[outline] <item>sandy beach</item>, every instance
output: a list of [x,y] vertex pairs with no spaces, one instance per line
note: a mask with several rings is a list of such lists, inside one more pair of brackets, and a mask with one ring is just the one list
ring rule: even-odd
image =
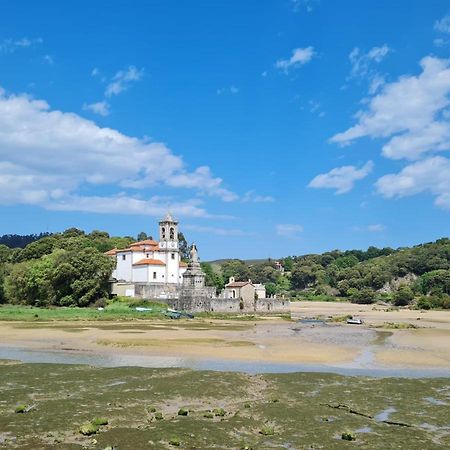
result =
[[[0,347],[79,354],[145,356],[187,358],[192,360],[219,359],[225,361],[294,364],[315,364],[357,367],[390,367],[431,369],[436,368],[446,369],[450,367],[450,312],[440,311],[390,310],[381,306],[322,302],[298,302],[292,304],[292,322],[278,318],[249,321],[201,319],[165,321],[157,320],[125,322],[2,322],[0,326]],[[338,318],[348,314],[362,318],[365,324],[358,326],[339,322],[315,323],[301,323],[301,318]]]

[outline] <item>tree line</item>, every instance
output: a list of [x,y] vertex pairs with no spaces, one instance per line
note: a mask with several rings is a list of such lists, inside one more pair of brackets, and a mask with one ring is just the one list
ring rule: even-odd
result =
[[[219,293],[231,277],[266,284],[267,295],[284,295],[292,299],[312,298],[325,299],[344,298],[357,303],[370,303],[380,300],[399,305],[414,304],[421,308],[450,308],[450,239],[443,238],[436,241],[408,248],[382,248],[370,247],[366,250],[333,251],[317,254],[284,257],[277,262],[271,259],[255,263],[248,263],[240,259],[227,260],[215,263],[202,263],[207,285],[215,286]],[[16,248],[0,243],[0,302],[46,306],[85,306],[94,304],[109,295],[108,281],[114,268],[114,260],[103,254],[113,248],[125,248],[137,240],[151,239],[142,231],[138,236],[112,237],[107,232],[95,230],[88,234],[73,227],[61,233],[32,235],[38,238],[21,247],[22,239],[16,239]],[[181,232],[179,238],[182,259],[187,260],[189,256],[189,245]]]
[[[231,276],[243,280],[250,279],[255,282],[265,283],[268,295],[282,294],[294,299],[307,297],[333,299],[337,297],[345,298],[357,303],[372,303],[378,300],[390,302],[399,306],[415,303],[419,307],[426,309],[433,308],[450,308],[450,239],[443,238],[434,242],[399,249],[369,247],[366,251],[358,250],[339,251],[335,250],[329,252],[282,258],[277,262],[270,260],[254,264],[249,264],[241,260],[227,260],[213,265],[220,284],[225,282]],[[283,270],[277,269],[281,263]]]

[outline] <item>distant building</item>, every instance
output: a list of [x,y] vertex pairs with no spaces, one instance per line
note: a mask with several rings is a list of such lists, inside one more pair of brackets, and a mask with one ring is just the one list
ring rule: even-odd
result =
[[284,273],[284,271],[285,271],[283,266],[281,262],[280,261],[276,261],[274,262],[275,266],[275,269],[279,271],[280,273]]
[[137,242],[124,249],[116,249],[106,252],[106,255],[113,257],[116,261],[116,267],[113,272],[112,277],[119,282],[158,284],[181,285],[183,281],[182,277],[187,268],[187,264],[181,261],[178,244],[178,222],[176,222],[169,213],[159,223],[159,233],[160,237],[159,242],[149,239]]
[[260,299],[266,297],[266,290],[263,284],[253,284],[251,280],[243,281],[236,281],[234,277],[230,277],[228,282],[225,286],[223,294],[223,298],[234,299],[239,299],[243,301],[244,307],[246,309],[253,305],[255,299]]

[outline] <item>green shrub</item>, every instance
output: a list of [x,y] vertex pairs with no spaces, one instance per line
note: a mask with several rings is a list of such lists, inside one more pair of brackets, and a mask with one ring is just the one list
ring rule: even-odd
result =
[[16,406],[15,411],[15,413],[26,413],[27,411],[27,405],[23,404],[19,404],[21,405]]
[[179,439],[174,437],[169,440],[169,445],[175,446],[178,447],[182,444],[181,443]]
[[211,419],[214,418],[214,414],[211,412],[205,412],[203,416],[205,418]]
[[180,408],[178,412],[178,415],[181,416],[187,416],[189,414],[189,410],[184,408]]
[[160,412],[156,412],[154,418],[155,416],[155,419],[159,421],[159,420],[163,420],[164,418],[162,413]]
[[84,435],[89,436],[98,432],[99,428],[100,427],[90,422],[80,426],[79,431],[80,433]]
[[273,427],[266,425],[264,426],[263,426],[259,432],[261,434],[265,436],[270,436],[275,434],[275,431]]
[[393,298],[395,306],[405,306],[410,304],[414,298],[414,294],[410,287],[408,286],[403,285],[398,288],[396,292],[394,292]]
[[94,425],[99,426],[103,426],[108,424],[108,419],[104,418],[95,418],[90,422]]
[[352,441],[356,440],[356,436],[353,434],[349,432],[344,432],[343,434],[342,432],[341,439],[343,440]]
[[214,415],[220,417],[224,417],[226,415],[226,411],[222,408],[217,408],[213,410]]

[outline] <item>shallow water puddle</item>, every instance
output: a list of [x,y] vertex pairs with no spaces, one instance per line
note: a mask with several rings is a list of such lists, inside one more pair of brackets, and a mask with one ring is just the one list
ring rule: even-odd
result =
[[388,408],[375,415],[374,418],[377,422],[383,422],[389,420],[390,414],[397,411],[394,407],[388,407]]

